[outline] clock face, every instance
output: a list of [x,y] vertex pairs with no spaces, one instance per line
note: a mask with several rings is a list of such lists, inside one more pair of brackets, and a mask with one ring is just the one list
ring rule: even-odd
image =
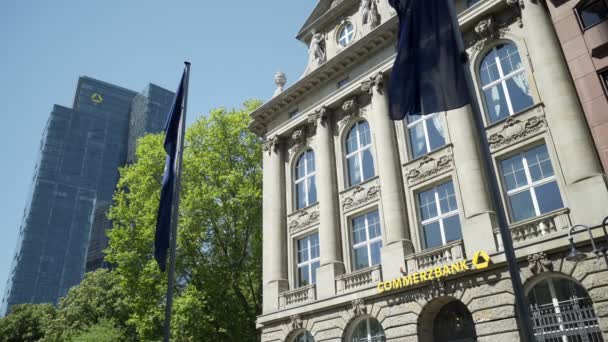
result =
[[91,96],[91,101],[95,103],[96,104],[101,104],[103,102],[103,98],[100,94],[96,93],[93,93]]

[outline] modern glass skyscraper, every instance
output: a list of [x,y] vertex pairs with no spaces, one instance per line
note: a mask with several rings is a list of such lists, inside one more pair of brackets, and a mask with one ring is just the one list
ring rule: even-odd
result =
[[[32,182],[31,196],[24,212],[17,246],[0,311],[3,316],[13,304],[56,302],[73,286],[80,282],[85,271],[85,263],[87,259],[91,260],[90,269],[102,264],[103,256],[101,252],[106,245],[105,229],[109,228],[104,216],[111,201],[119,175],[118,167],[126,163],[130,143],[135,144],[136,139],[147,132],[158,132],[162,130],[162,120],[143,118],[154,113],[168,113],[172,93],[153,85],[148,86],[142,94],[88,77],[81,77],[78,82],[73,109],[55,105],[45,128],[40,147],[40,155]],[[161,89],[159,99],[150,99],[150,89]],[[136,98],[143,98],[144,106],[137,106]],[[97,232],[92,232],[93,222],[97,220]],[[155,103],[154,110],[149,110],[149,103]],[[141,128],[137,126],[139,122],[147,124]],[[92,248],[87,258],[87,252],[91,243]]]

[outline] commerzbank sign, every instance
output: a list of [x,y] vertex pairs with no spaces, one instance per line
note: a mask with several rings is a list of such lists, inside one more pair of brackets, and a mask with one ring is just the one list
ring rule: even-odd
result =
[[452,275],[464,273],[473,270],[478,270],[487,268],[491,261],[489,255],[484,251],[477,251],[471,261],[472,267],[468,265],[467,261],[463,260],[417,272],[408,274],[396,279],[379,282],[377,285],[377,289],[378,293],[382,293],[405,288],[414,285],[424,284],[433,280],[438,280]]

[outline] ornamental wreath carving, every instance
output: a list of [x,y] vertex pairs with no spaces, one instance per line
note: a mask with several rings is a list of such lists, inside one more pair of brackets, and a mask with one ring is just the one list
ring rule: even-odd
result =
[[553,265],[544,252],[540,252],[532,255],[529,255],[528,258],[529,265],[528,266],[529,270],[534,274],[544,273],[553,270]]
[[412,169],[407,173],[407,179],[409,184],[417,183],[423,181],[441,173],[442,172],[451,168],[453,163],[453,157],[450,155],[444,155],[438,159],[428,156],[424,156],[418,165]]
[[352,306],[353,313],[355,316],[362,315],[367,313],[367,308],[363,299],[359,298],[358,298],[356,299],[355,299],[351,302]]
[[488,139],[491,151],[495,151],[507,146],[511,145],[528,137],[544,130],[545,128],[545,122],[543,116],[534,116],[524,121],[512,118],[513,117],[508,118],[500,131],[490,135]]
[[310,209],[308,210],[304,210],[295,214],[288,219],[288,223],[289,231],[292,234],[299,232],[319,222],[319,211],[315,209]]
[[344,198],[343,203],[343,207],[345,211],[351,210],[367,203],[379,197],[380,187],[377,182],[367,188],[361,185],[356,186],[350,195]]
[[300,315],[299,314],[295,314],[290,316],[290,325],[293,331],[294,330],[301,329],[303,326],[303,322]]

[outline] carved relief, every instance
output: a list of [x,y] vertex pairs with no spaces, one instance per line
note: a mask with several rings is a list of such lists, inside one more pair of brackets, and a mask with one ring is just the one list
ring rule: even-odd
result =
[[380,15],[378,11],[377,4],[377,0],[361,0],[361,11],[363,19],[363,25],[369,24],[372,29],[378,26],[381,20]]
[[356,316],[366,314],[367,312],[367,308],[363,299],[360,298],[356,298],[358,299],[355,299],[351,302],[353,314]]
[[358,185],[351,189],[343,195],[342,205],[344,210],[347,211],[357,208],[379,198],[380,188],[378,180],[361,185]]
[[322,106],[322,107],[316,110],[308,116],[308,123],[313,125],[315,127],[320,123],[324,126],[327,122],[328,118],[328,114],[329,110],[324,106]]
[[294,330],[301,329],[303,326],[303,322],[300,315],[299,314],[295,314],[295,315],[290,316],[290,326],[292,330]]
[[288,224],[289,231],[292,235],[301,231],[318,223],[319,221],[319,212],[317,207],[313,207],[308,209],[297,212],[288,218]]
[[544,273],[545,272],[552,271],[553,267],[552,263],[544,252],[540,252],[540,253],[529,255],[528,258],[529,265],[528,266],[529,270],[534,274]]
[[539,132],[543,131],[546,127],[545,121],[543,116],[533,116],[524,121],[510,117],[505,122],[501,129],[497,132],[490,135],[488,139],[491,150],[495,151],[507,146],[511,145]]
[[498,21],[494,19],[495,18],[491,16],[483,19],[478,22],[475,27],[475,35],[469,43],[474,51],[479,51],[483,49],[487,44],[497,39],[503,38],[508,30],[510,25],[514,18],[510,18],[507,20],[502,20]]
[[269,153],[270,155],[271,151],[275,152],[278,152],[279,148],[279,138],[276,136],[273,137],[268,139],[263,143],[263,151]]
[[373,94],[374,86],[378,92],[381,93],[383,92],[383,88],[385,79],[384,73],[380,72],[366,80],[361,83],[361,90],[364,92],[368,92],[369,94]]
[[305,146],[310,144],[311,140],[309,133],[306,127],[302,127],[293,131],[289,140],[289,153],[292,154],[296,152],[301,148]]
[[338,120],[338,125],[340,130],[351,123],[354,120],[365,113],[365,108],[360,108],[358,103],[356,97],[352,97],[344,102],[342,106],[342,112]]
[[450,155],[444,155],[440,157],[436,158],[429,156],[424,156],[416,166],[407,171],[407,180],[409,184],[413,184],[432,178],[432,177],[452,168],[453,166],[453,157],[450,151]]

